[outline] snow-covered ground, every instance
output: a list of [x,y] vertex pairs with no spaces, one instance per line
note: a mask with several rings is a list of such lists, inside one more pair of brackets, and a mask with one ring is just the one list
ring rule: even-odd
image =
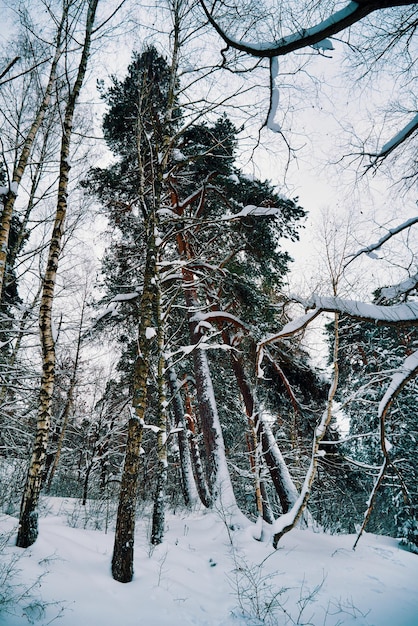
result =
[[401,548],[395,539],[367,534],[361,539],[356,551],[352,550],[354,536],[327,535],[306,530],[296,530],[286,535],[276,552],[269,541],[255,541],[253,526],[231,530],[226,516],[213,513],[171,513],[167,516],[165,541],[158,547],[150,547],[148,540],[149,518],[138,522],[135,556],[135,577],[132,583],[123,584],[113,581],[110,572],[113,532],[73,527],[75,522],[83,526],[84,513],[79,505],[73,513],[74,501],[50,498],[40,523],[40,537],[31,548],[24,550],[14,547],[16,518],[1,515],[0,528],[3,539],[0,557],[0,598],[16,596],[13,601],[0,603],[0,625],[16,626],[32,623],[44,626],[51,623],[68,626],[231,626],[305,624],[320,626],[352,625],[359,626],[416,626],[418,622],[418,556]]

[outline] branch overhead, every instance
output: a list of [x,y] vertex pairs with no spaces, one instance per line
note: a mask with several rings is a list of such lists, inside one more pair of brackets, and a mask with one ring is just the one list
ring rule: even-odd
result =
[[325,39],[343,31],[372,13],[383,9],[401,6],[408,6],[418,4],[408,0],[361,0],[357,2],[351,1],[342,9],[332,14],[326,19],[311,27],[298,30],[292,34],[272,42],[254,43],[237,40],[229,36],[218,23],[214,17],[212,11],[208,9],[204,0],[199,0],[208,20],[228,46],[257,57],[268,58],[283,56],[297,50],[317,44]]

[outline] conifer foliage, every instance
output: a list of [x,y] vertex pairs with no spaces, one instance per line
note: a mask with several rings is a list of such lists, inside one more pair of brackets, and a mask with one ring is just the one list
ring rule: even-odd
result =
[[[159,543],[163,535],[165,490],[168,460],[165,376],[169,377],[173,411],[175,406],[174,395],[190,410],[186,413],[191,450],[180,445],[183,489],[191,493],[195,488],[184,489],[185,477],[190,476],[190,462],[194,460],[193,469],[204,504],[237,507],[226,456],[231,455],[230,438],[247,423],[240,399],[240,389],[229,358],[238,350],[249,358],[241,371],[241,378],[253,379],[252,363],[255,340],[278,314],[271,302],[272,294],[282,283],[291,258],[279,247],[281,238],[297,239],[299,223],[306,213],[295,201],[283,197],[269,184],[244,175],[234,164],[238,131],[225,115],[214,121],[201,119],[190,125],[184,123],[178,93],[179,83],[173,69],[153,46],[134,54],[124,81],[113,77],[111,88],[99,87],[108,108],[103,125],[105,138],[116,159],[107,169],[93,169],[84,185],[98,198],[109,221],[112,238],[102,267],[109,315],[102,316],[97,326],[112,327],[123,349],[119,368],[132,393],[133,404],[123,476],[113,562],[114,578],[126,582],[132,578],[135,502],[143,448],[155,454],[156,482],[152,542]],[[186,427],[181,417],[172,416],[180,431]],[[196,433],[202,432],[202,445],[191,444]],[[179,389],[179,380],[188,380],[188,392]],[[233,418],[224,414],[228,403],[233,407]],[[222,388],[222,381],[229,379],[230,389]],[[148,436],[154,437],[154,446],[149,447]],[[249,473],[248,459],[242,472]],[[243,454],[248,443],[242,439]],[[216,397],[224,398],[219,408]]]

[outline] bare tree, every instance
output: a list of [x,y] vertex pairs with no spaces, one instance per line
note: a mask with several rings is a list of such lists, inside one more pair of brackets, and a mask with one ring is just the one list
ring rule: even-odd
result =
[[64,231],[67,208],[67,195],[70,165],[69,164],[73,122],[76,105],[86,73],[98,0],[88,0],[84,39],[76,78],[69,91],[67,104],[64,117],[61,143],[60,166],[56,215],[49,248],[47,266],[43,281],[39,319],[42,349],[42,373],[36,436],[21,505],[17,543],[18,547],[27,547],[35,542],[38,534],[38,523],[37,508],[40,492],[51,418],[51,406],[55,374],[55,340],[52,319],[52,310],[59,259]]
[[47,112],[57,77],[57,69],[62,53],[62,47],[65,36],[66,25],[71,2],[64,1],[60,18],[56,21],[57,27],[55,35],[55,45],[48,78],[46,85],[41,95],[39,104],[36,110],[31,124],[25,135],[23,143],[18,137],[15,149],[15,159],[9,171],[7,184],[0,195],[0,200],[2,204],[2,209],[0,225],[0,298],[3,288],[6,269],[10,228],[13,212],[21,181],[27,167],[36,137]]

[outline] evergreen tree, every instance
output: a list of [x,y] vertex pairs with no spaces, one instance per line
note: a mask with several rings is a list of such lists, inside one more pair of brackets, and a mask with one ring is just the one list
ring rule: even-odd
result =
[[[125,80],[112,79],[111,89],[99,88],[108,108],[104,121],[105,137],[117,160],[107,168],[92,170],[84,184],[100,201],[109,220],[112,239],[102,266],[108,306],[108,315],[102,316],[97,326],[112,328],[123,350],[120,363],[121,379],[135,397],[137,363],[138,329],[144,318],[142,309],[147,283],[146,279],[150,244],[150,218],[157,227],[158,266],[161,270],[162,299],[166,352],[185,355],[176,365],[166,369],[178,380],[188,378],[191,403],[196,409],[193,429],[201,430],[204,444],[201,448],[211,502],[217,497],[219,476],[225,476],[219,449],[225,449],[237,468],[236,488],[246,475],[239,498],[246,510],[254,510],[243,493],[248,491],[249,460],[255,452],[248,449],[248,438],[243,437],[251,411],[243,408],[242,396],[254,385],[254,343],[282,313],[274,301],[288,269],[290,256],[280,248],[282,238],[297,239],[299,223],[306,213],[295,201],[282,197],[270,183],[256,180],[245,175],[234,165],[238,131],[225,115],[212,123],[204,121],[182,128],[181,108],[167,90],[178,83],[169,73],[171,69],[152,47],[140,54],[135,53]],[[152,347],[146,378],[146,422],[158,427],[158,377],[154,376],[159,352]],[[239,349],[245,361],[238,374],[233,355]],[[141,434],[141,443],[147,455],[152,453],[146,432]],[[258,215],[243,213],[243,207],[256,206]],[[158,328],[156,309],[153,304],[153,327]],[[227,350],[220,352],[216,347],[220,342]],[[218,418],[222,426],[222,432],[215,424]],[[160,298],[155,291],[154,304]]]
[[[390,462],[382,484],[378,492],[368,527],[375,532],[403,537],[406,542],[417,549],[417,538],[418,466],[416,458],[417,425],[416,414],[416,405],[418,398],[418,386],[416,380],[409,382],[393,403],[383,425],[378,421],[378,407],[394,372],[400,367],[407,356],[411,354],[418,338],[417,331],[414,327],[401,326],[385,327],[345,318],[341,326],[340,384],[339,395],[350,424],[349,435],[353,438],[339,451],[352,461],[348,464],[346,460],[344,465],[355,479],[346,483],[347,494],[345,501],[355,503],[354,519],[360,521],[364,510],[364,502],[371,490],[381,464],[382,454],[381,445],[382,425]],[[353,516],[351,506],[344,515]],[[413,293],[405,297],[414,298]],[[395,300],[387,304],[398,304]]]

